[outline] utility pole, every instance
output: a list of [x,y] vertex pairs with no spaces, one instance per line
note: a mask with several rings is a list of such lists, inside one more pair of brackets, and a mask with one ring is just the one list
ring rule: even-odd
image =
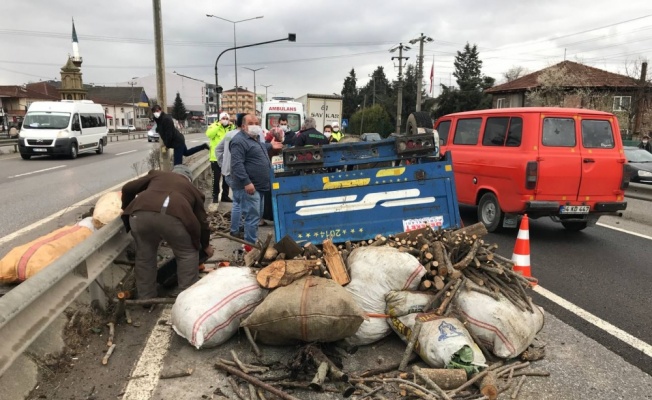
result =
[[163,45],[162,19],[161,4],[161,0],[153,0],[154,31],[155,35],[155,56],[157,87],[157,95],[158,103],[164,112],[167,112],[166,85],[165,78],[164,46]]
[[402,123],[402,102],[403,88],[402,65],[402,61],[410,58],[402,56],[404,50],[407,51],[411,48],[400,43],[399,45],[391,49],[390,52],[395,52],[398,48],[399,52],[399,57],[392,57],[392,60],[397,59],[399,60],[398,88],[397,108],[396,125],[396,133],[399,134]]
[[417,92],[416,107],[416,111],[421,111],[422,95],[423,66],[423,57],[424,41],[432,43],[433,39],[421,33],[419,37],[409,41],[412,44],[419,42],[419,53],[417,65]]
[[[134,127],[136,126],[135,109],[134,89],[134,87],[137,82],[133,81],[128,82],[128,83],[131,87],[132,107],[132,117],[133,119],[132,123]],[[131,78],[134,79],[136,78]]]
[[270,84],[271,85],[263,85],[261,86],[265,87],[265,101],[266,101],[270,100],[268,98],[268,88],[274,86]]
[[367,75],[373,79],[373,91],[372,102],[372,106],[375,106],[376,94],[376,89],[375,78],[374,74]]
[[257,102],[256,81],[256,72],[260,70],[264,69],[267,67],[263,67],[255,69],[244,67],[242,68],[252,71],[254,80],[253,79],[254,103],[254,115],[257,110],[257,106],[256,108]]

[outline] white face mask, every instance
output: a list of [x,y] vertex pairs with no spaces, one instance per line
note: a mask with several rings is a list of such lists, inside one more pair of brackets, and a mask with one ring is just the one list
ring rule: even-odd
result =
[[252,137],[254,138],[259,137],[259,136],[262,132],[262,127],[259,125],[251,125],[247,126],[247,134]]
[[221,124],[226,127],[227,126],[229,125],[229,120],[223,120],[222,119]]
[[154,112],[153,114],[154,118],[159,118],[161,114],[161,112]]
[[339,128],[337,127],[333,127],[333,132],[339,132]]
[[642,142],[643,144],[647,144],[648,142],[648,140],[643,140]]
[[285,132],[287,132],[289,129],[287,125],[280,125],[280,128]]
[[327,138],[330,138],[332,133],[330,132],[324,132],[324,136]]

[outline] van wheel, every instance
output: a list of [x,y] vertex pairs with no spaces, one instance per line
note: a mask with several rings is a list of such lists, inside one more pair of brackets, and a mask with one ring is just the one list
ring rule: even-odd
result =
[[504,214],[501,209],[498,201],[496,197],[493,193],[485,193],[481,198],[478,205],[478,220],[484,224],[488,232],[496,232],[501,229],[504,217]]
[[433,128],[432,120],[429,113],[421,111],[422,112],[414,112],[409,115],[406,122],[406,135],[414,135],[418,134],[418,128],[423,128],[427,129],[431,132]]
[[68,155],[70,159],[76,159],[78,154],[77,144],[75,143],[71,143]]
[[575,232],[580,231],[584,229],[588,226],[588,222],[584,221],[562,221],[561,223],[562,225],[566,230]]
[[31,155],[27,154],[20,154],[22,159],[26,160],[30,160],[31,159]]
[[98,146],[96,150],[97,155],[98,154],[102,154],[104,150],[103,149],[103,143],[101,139],[98,144]]

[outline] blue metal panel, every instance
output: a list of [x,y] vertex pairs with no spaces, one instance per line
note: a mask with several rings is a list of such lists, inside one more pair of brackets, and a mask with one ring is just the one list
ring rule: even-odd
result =
[[[272,177],[272,195],[274,210],[276,238],[280,239],[287,234],[298,242],[312,241],[318,243],[330,237],[334,242],[355,241],[370,239],[378,234],[389,235],[415,228],[414,223],[425,222],[444,228],[460,227],[460,219],[450,158],[440,161],[392,167],[373,168],[346,172],[328,173],[314,173],[294,176]],[[340,146],[328,146],[324,149],[329,165],[338,165],[335,161],[339,156],[341,166],[358,162],[373,163],[382,160],[396,159],[392,141],[378,146],[360,143],[341,147],[345,150],[340,152]]]

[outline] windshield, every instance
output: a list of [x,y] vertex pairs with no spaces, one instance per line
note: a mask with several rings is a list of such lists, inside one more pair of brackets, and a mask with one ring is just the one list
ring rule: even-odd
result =
[[68,127],[71,114],[62,112],[28,112],[23,123],[22,129],[64,129]]
[[266,116],[266,124],[265,128],[268,129],[275,127],[279,124],[279,118],[282,116],[286,117],[288,121],[288,126],[290,130],[295,132],[299,130],[301,126],[300,116],[299,114],[279,113],[268,113]]
[[645,163],[647,162],[652,163],[652,154],[647,151],[643,149],[629,149],[625,148],[625,155],[628,161],[632,163]]

